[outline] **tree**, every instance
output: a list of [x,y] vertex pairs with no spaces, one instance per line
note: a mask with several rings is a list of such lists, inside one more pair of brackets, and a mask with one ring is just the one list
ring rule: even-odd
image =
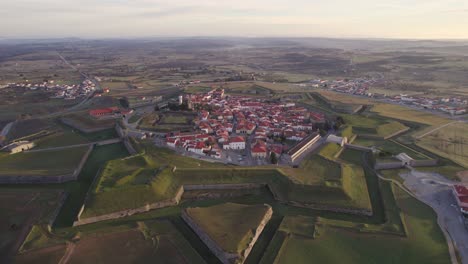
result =
[[273,152],[271,152],[270,156],[270,160],[272,164],[277,164],[278,162],[278,160],[276,154]]

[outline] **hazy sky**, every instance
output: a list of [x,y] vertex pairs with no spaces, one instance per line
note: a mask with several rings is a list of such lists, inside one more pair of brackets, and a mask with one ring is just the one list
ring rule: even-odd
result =
[[461,38],[468,39],[468,0],[304,0],[147,0],[0,0],[0,37],[136,37],[169,36],[308,36],[343,37],[410,38]]

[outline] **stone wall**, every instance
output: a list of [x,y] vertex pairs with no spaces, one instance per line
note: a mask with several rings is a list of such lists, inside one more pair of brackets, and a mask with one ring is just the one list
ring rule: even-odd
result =
[[372,149],[368,147],[358,145],[350,144],[345,144],[346,149],[347,148],[363,151],[372,151]]
[[151,210],[177,205],[180,201],[181,197],[183,193],[183,189],[184,188],[180,187],[176,194],[174,198],[169,199],[162,201],[150,204],[137,208],[124,210],[107,214],[81,219],[81,214],[84,209],[83,207],[78,216],[78,220],[74,222],[73,226],[78,226],[97,222],[109,220],[116,219],[129,216],[136,214],[147,212]]
[[73,173],[61,175],[51,176],[36,176],[14,175],[8,175],[0,176],[0,184],[37,184],[58,183],[62,183],[77,180],[78,176],[80,173],[92,150],[94,146],[90,145],[88,149],[82,158],[78,166]]
[[375,164],[374,169],[378,170],[383,169],[397,169],[402,168],[405,166],[403,162],[399,161],[391,162],[378,162],[378,160]]
[[411,166],[416,167],[436,166],[438,165],[438,160],[436,159],[429,159],[427,160],[412,160],[410,163]]
[[62,208],[62,207],[64,204],[69,195],[70,194],[66,192],[62,192],[60,195],[60,198],[58,204],[53,212],[50,217],[47,224],[49,230],[51,230],[56,219]]
[[115,126],[113,125],[103,126],[92,128],[83,128],[79,126],[72,120],[67,119],[65,118],[61,118],[60,120],[62,123],[71,127],[78,130],[83,133],[92,133],[101,131],[113,128]]
[[248,245],[248,247],[240,254],[226,252],[196,223],[192,219],[184,210],[181,215],[182,219],[187,223],[214,254],[223,264],[231,264],[236,263],[242,264],[247,258],[261,233],[271,218],[273,213],[272,207],[268,205],[268,209],[262,220],[254,232],[254,236]]
[[240,189],[252,189],[261,188],[267,186],[267,184],[263,183],[246,183],[244,184],[210,184],[190,185],[185,185],[183,186],[184,190],[190,191],[191,190],[220,190],[227,189],[231,190]]
[[[386,169],[397,169],[405,167],[404,163],[400,161],[395,161],[397,162],[376,162],[374,169],[378,170],[381,169],[385,170]],[[411,160],[408,165],[414,167],[421,167],[434,166],[438,165],[438,160],[436,159],[427,159],[425,160]]]
[[263,230],[270,220],[273,214],[273,211],[270,205],[267,206],[269,207],[265,215],[259,225],[255,231],[253,239],[252,239],[247,248],[243,253],[242,255],[243,259],[241,263],[243,263],[247,258],[258,239],[261,234]]
[[97,147],[98,146],[101,146],[113,144],[118,143],[122,141],[120,138],[113,138],[115,139],[111,139],[99,141],[95,143]]

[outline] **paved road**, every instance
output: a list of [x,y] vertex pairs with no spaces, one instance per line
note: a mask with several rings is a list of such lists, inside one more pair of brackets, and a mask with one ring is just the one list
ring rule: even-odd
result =
[[437,174],[438,173],[424,172],[420,172],[413,169],[408,173],[400,174],[404,179],[404,185],[420,200],[432,207],[437,214],[440,227],[448,233],[450,237],[446,240],[452,240],[454,245],[457,249],[462,259],[462,263],[468,263],[468,231],[464,224],[463,218],[458,207],[456,206],[456,202],[451,190],[452,182]]

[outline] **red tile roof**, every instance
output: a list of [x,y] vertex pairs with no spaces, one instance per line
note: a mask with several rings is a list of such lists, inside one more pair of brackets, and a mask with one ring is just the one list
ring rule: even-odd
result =
[[454,185],[455,190],[458,196],[468,196],[468,188],[466,186],[460,185]]

